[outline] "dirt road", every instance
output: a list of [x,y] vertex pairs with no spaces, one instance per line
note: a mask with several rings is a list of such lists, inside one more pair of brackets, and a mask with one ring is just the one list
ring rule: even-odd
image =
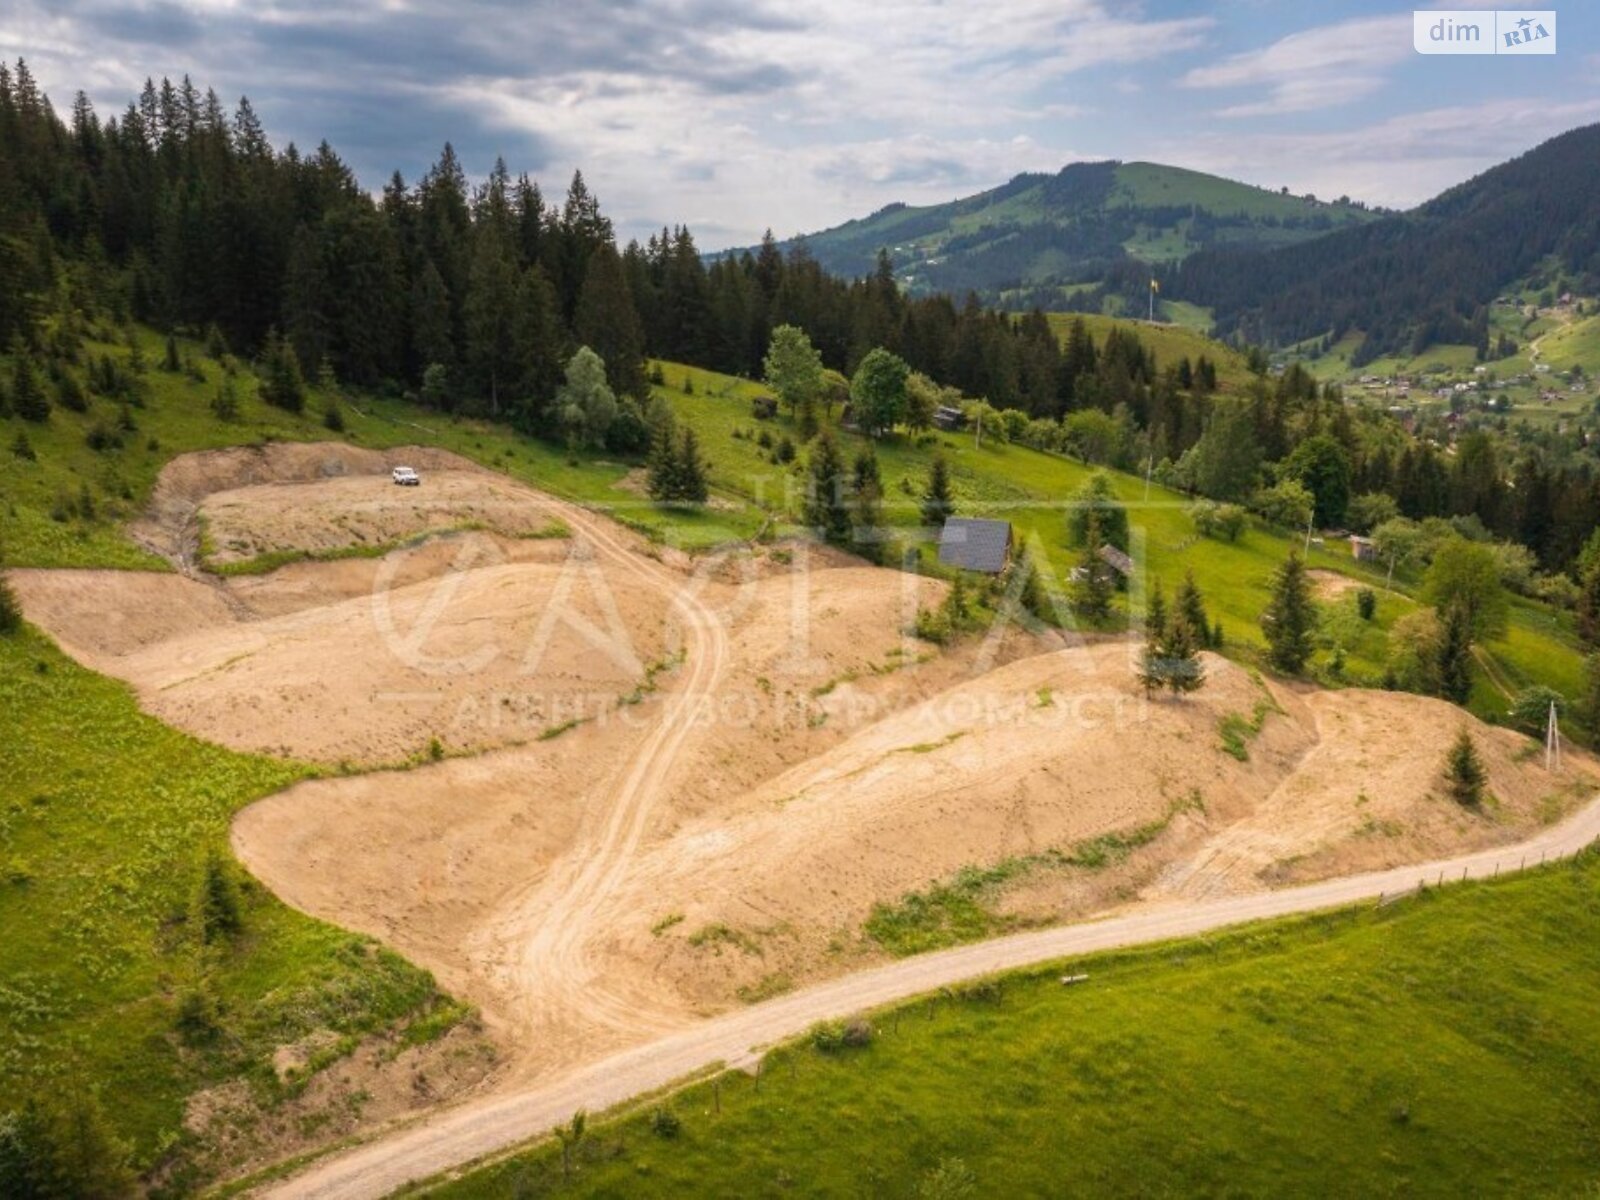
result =
[[746,1062],[759,1048],[799,1033],[818,1020],[850,1014],[986,974],[1072,956],[1194,935],[1237,923],[1318,910],[1397,893],[1442,879],[1482,878],[1573,853],[1600,839],[1600,800],[1595,800],[1567,821],[1519,845],[1428,863],[1285,889],[1193,903],[1164,905],[1088,923],[1017,935],[909,959],[842,978],[716,1018],[519,1091],[503,1093],[442,1112],[431,1120],[312,1166],[300,1175],[273,1184],[260,1194],[283,1199],[382,1197],[401,1186],[540,1135],[579,1110],[599,1111],[720,1062]]
[[[663,1011],[647,989],[620,987],[588,964],[585,952],[590,941],[607,926],[603,916],[635,854],[654,803],[669,785],[680,747],[718,691],[728,661],[728,641],[723,622],[701,603],[685,581],[627,547],[599,520],[577,507],[562,506],[563,517],[598,556],[656,589],[684,622],[685,675],[666,698],[662,715],[614,789],[607,789],[609,806],[597,815],[577,847],[502,911],[474,948],[517,996],[520,1022],[546,1039],[581,1038],[582,1026],[601,1025],[613,1031],[652,1035],[683,1024],[681,1012]],[[581,1056],[582,1044],[574,1044],[573,1055]]]

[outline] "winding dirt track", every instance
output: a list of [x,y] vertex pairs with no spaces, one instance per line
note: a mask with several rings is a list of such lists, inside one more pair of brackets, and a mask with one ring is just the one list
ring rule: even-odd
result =
[[554,1127],[579,1109],[602,1110],[718,1063],[747,1063],[760,1048],[801,1032],[816,1021],[860,1011],[991,973],[1083,954],[1195,935],[1238,923],[1319,910],[1406,891],[1424,883],[1486,877],[1577,852],[1600,839],[1600,802],[1598,798],[1565,822],[1520,845],[1281,890],[1192,903],[1155,906],[1104,920],[1017,935],[904,960],[838,979],[680,1030],[557,1078],[443,1111],[432,1119],[320,1163],[266,1190],[265,1196],[300,1199],[383,1197],[403,1185],[507,1148]]
[[585,954],[590,941],[604,926],[603,914],[634,857],[654,804],[668,783],[678,751],[717,692],[728,663],[728,640],[722,621],[700,602],[685,580],[632,551],[608,532],[604,523],[580,508],[562,505],[562,515],[599,558],[657,588],[684,622],[685,676],[666,697],[662,715],[614,789],[607,789],[611,804],[584,841],[506,908],[482,937],[478,951],[512,986],[506,989],[517,997],[519,1023],[548,1037],[561,1037],[577,1013],[588,1023],[637,1034],[654,1035],[683,1025],[682,1015],[661,1013],[649,994],[609,988],[606,976],[591,969]]

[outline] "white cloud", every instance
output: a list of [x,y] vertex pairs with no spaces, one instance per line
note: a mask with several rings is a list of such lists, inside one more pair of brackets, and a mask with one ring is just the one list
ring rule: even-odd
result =
[[1216,115],[1227,117],[1249,117],[1313,111],[1348,103],[1378,91],[1385,81],[1384,70],[1412,56],[1411,17],[1407,14],[1357,19],[1303,30],[1286,36],[1264,47],[1231,56],[1215,64],[1191,69],[1180,81],[1185,88],[1266,90],[1265,97],[1221,108]]
[[1345,194],[1393,207],[1410,207],[1570,128],[1600,119],[1600,97],[1554,102],[1538,97],[1518,97],[1419,111],[1340,131],[1272,134],[1241,138],[1220,133],[1156,144],[1153,150],[1164,160],[1273,187],[1286,185],[1295,193],[1312,192],[1324,198]]

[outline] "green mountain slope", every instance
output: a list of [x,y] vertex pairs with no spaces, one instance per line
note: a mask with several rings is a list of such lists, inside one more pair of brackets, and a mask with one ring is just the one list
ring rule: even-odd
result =
[[1373,214],[1353,202],[1331,203],[1271,191],[1194,171],[1154,163],[1073,163],[1054,175],[1024,174],[995,189],[939,205],[915,207],[895,203],[866,218],[804,237],[805,246],[829,270],[846,275],[869,273],[880,248],[889,251],[901,282],[913,291],[977,292],[992,297],[1019,289],[1066,284],[1100,275],[1108,265],[1128,261],[1158,263],[1180,260],[1201,249],[1220,245],[1285,246],[1372,218]]

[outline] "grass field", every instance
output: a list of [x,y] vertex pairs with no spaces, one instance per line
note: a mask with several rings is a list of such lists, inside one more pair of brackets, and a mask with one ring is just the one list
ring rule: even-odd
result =
[[[1450,887],[1396,904],[1260,925],[1223,935],[1072,962],[874,1016],[871,1045],[820,1050],[808,1040],[768,1054],[761,1083],[732,1072],[591,1128],[566,1173],[553,1146],[542,1146],[427,1193],[452,1200],[537,1196],[842,1196],[929,1197],[1005,1195],[1590,1195],[1600,1168],[1593,1104],[1600,1073],[1600,1028],[1592,1018],[1600,984],[1600,861],[1590,857],[1521,877]],[[1090,976],[1068,989],[1056,980],[1065,970]]]
[[[1219,389],[1225,392],[1241,391],[1251,378],[1246,359],[1234,349],[1210,338],[1189,322],[1171,314],[1172,323],[1150,323],[1142,321],[1130,321],[1095,314],[1051,313],[1046,315],[1058,337],[1063,337],[1073,321],[1082,316],[1097,345],[1101,344],[1113,326],[1132,331],[1154,353],[1159,370],[1173,365],[1186,356],[1192,363],[1202,354],[1217,366]],[[1183,313],[1192,320],[1206,311],[1188,305]]]
[[[306,777],[298,765],[223,751],[141,714],[127,688],[75,665],[37,633],[0,637],[0,710],[8,714],[0,744],[0,976],[0,1110],[36,1089],[96,1085],[118,1131],[133,1142],[141,1165],[179,1144],[185,1096],[210,1084],[244,1075],[269,1098],[279,1086],[269,1063],[273,1050],[319,1029],[353,1038],[424,1013],[440,998],[430,977],[369,940],[301,916],[241,877],[244,930],[234,942],[204,944],[192,908],[207,853],[225,850],[228,820],[243,804]],[[182,1004],[199,994],[217,1011],[210,1031],[183,1025]]]
[[[979,448],[972,434],[933,433],[915,441],[905,437],[884,438],[876,444],[888,523],[908,530],[919,524],[919,501],[933,456],[941,452],[950,463],[959,513],[1008,518],[1063,584],[1080,553],[1067,543],[1064,505],[1094,472],[1083,464],[988,437]],[[1128,506],[1135,536],[1143,539],[1145,563],[1170,594],[1191,570],[1206,597],[1212,619],[1221,621],[1230,652],[1252,658],[1265,645],[1257,620],[1267,601],[1271,574],[1291,549],[1304,543],[1255,523],[1235,544],[1198,538],[1188,511],[1189,498],[1156,485],[1147,489],[1140,478],[1112,473],[1113,491]],[[694,426],[725,495],[755,507],[769,507],[795,517],[801,467],[781,468],[769,462],[757,439],[763,429],[775,440],[795,432],[787,416],[760,422],[751,417],[750,398],[765,391],[759,385],[669,363],[662,392],[680,418]],[[1485,647],[1506,676],[1520,683],[1544,682],[1576,696],[1581,664],[1568,615],[1518,601],[1508,636]],[[1342,572],[1381,590],[1374,622],[1341,621],[1347,681],[1375,685],[1382,681],[1389,628],[1417,604],[1404,590],[1382,593],[1383,574],[1353,560],[1343,543],[1310,550],[1310,566]],[[1490,720],[1503,717],[1508,700],[1484,678],[1474,694],[1473,710]],[[866,441],[842,430],[838,436],[848,458]],[[1318,658],[1325,665],[1331,654],[1331,644]],[[1354,607],[1353,595],[1337,603]]]
[[[166,564],[135,547],[121,532],[121,522],[143,509],[160,468],[176,454],[240,444],[338,439],[376,448],[419,443],[442,446],[541,487],[589,504],[617,506],[619,517],[657,534],[670,528],[676,540],[697,548],[752,535],[764,519],[760,511],[730,500],[702,513],[660,510],[642,502],[637,492],[619,486],[630,469],[599,454],[582,454],[574,461],[557,446],[515,433],[505,425],[436,413],[399,400],[365,396],[343,402],[344,432],[330,431],[322,422],[326,399],[313,391],[304,414],[290,414],[258,400],[254,375],[243,367],[235,380],[241,405],[237,421],[221,421],[208,406],[222,378],[222,368],[189,342],[184,349],[207,378],[202,382],[151,368],[142,376],[149,394],[143,407],[130,409],[137,431],[123,434],[121,448],[95,452],[85,441],[92,426],[116,421],[117,409],[102,399],[83,415],[56,406],[47,423],[33,424],[14,417],[0,421],[0,511],[4,512],[0,549],[9,565],[48,567],[94,566],[161,570]],[[162,340],[148,330],[141,333],[145,359],[159,362]],[[19,433],[27,436],[37,460],[18,458],[10,449]],[[126,359],[122,348],[91,342],[90,349]],[[77,502],[87,488],[94,514],[84,518]]]

